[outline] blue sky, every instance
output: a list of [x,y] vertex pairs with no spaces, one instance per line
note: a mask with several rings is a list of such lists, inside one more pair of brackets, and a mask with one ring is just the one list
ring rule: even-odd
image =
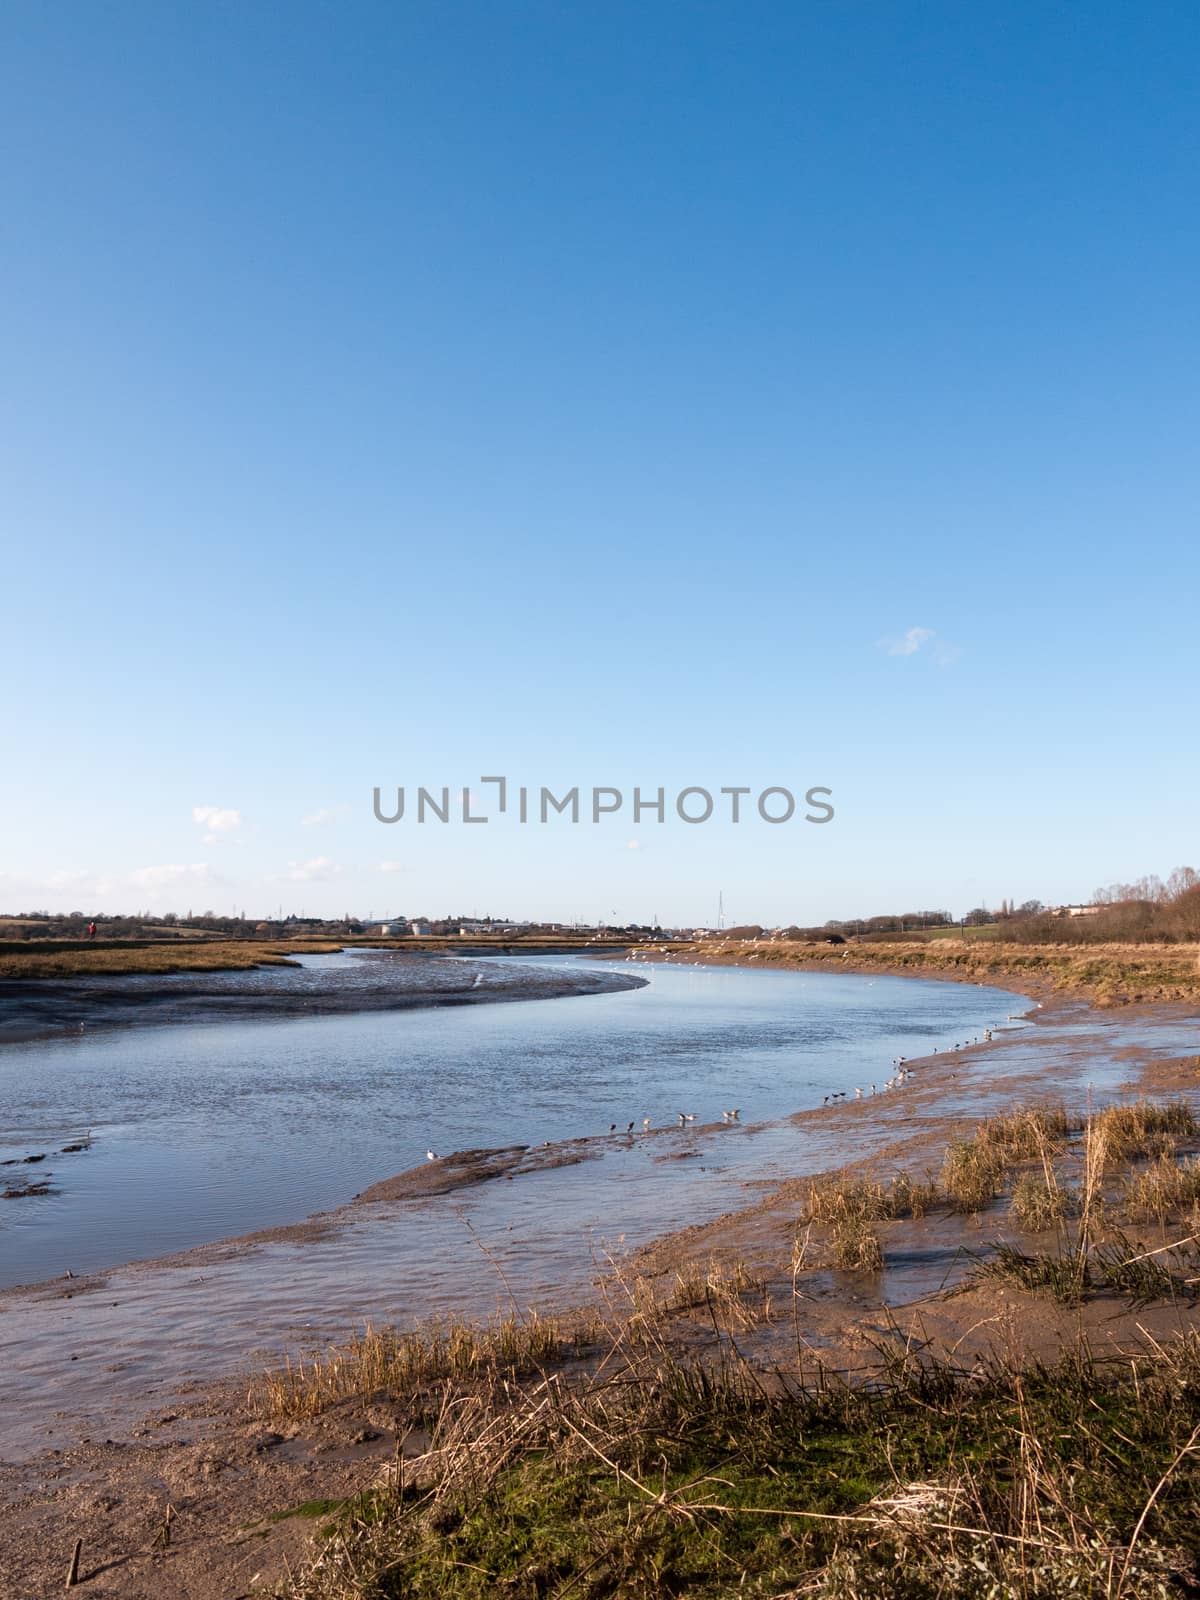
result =
[[[884,909],[1084,898],[1099,883],[1197,861],[1197,297],[1198,15],[1193,7],[1018,4],[293,4],[49,7],[17,1],[0,18],[2,630],[10,682],[0,789],[0,907],[404,911],[712,921],[721,888],[731,920],[807,921]],[[831,825],[378,825],[371,788],[472,783],[488,772],[536,786],[828,785],[838,812]]]

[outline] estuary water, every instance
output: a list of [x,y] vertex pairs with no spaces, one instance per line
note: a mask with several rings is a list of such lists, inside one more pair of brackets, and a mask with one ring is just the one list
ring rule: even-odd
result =
[[[6,1179],[47,1184],[47,1192],[0,1202],[0,1287],[101,1270],[244,1233],[300,1221],[438,1153],[606,1135],[611,1124],[676,1126],[680,1111],[705,1124],[736,1106],[746,1126],[819,1104],[826,1093],[888,1079],[895,1056],[915,1057],[975,1036],[1029,1005],[1019,995],[973,986],[901,979],[590,961],[576,957],[419,962],[419,982],[438,988],[505,996],[638,973],[644,988],[422,1010],[388,1010],[115,1027],[0,1048],[0,1157]],[[191,1018],[206,1001],[221,1019],[239,995],[267,1005],[273,990],[289,999],[358,993],[377,1006],[384,957],[350,952],[302,958],[300,968],[211,976],[197,1000],[195,974],[181,980],[173,1014]],[[107,984],[133,996],[146,981],[154,984],[154,1019],[170,1004],[171,985],[157,979]],[[394,963],[402,979],[414,958]]]
[[[404,1327],[434,1315],[485,1318],[514,1306],[560,1307],[593,1298],[596,1280],[643,1242],[746,1206],[777,1182],[859,1158],[931,1120],[989,1116],[1019,1095],[1056,1095],[1077,1106],[1119,1093],[1138,1061],[1195,1050],[1192,1019],[1091,1011],[1082,1001],[1023,1023],[1029,999],[990,987],[877,977],[547,958],[536,962],[481,961],[459,972],[459,986],[566,984],[578,970],[648,978],[644,987],[461,1007],[117,1028],[56,1041],[0,1047],[0,1139],[8,1177],[49,1172],[48,1194],[0,1202],[0,1279],[0,1316],[0,1457],[16,1461],[95,1429],[126,1436],[151,1406],[174,1406],[193,1382],[254,1370],[343,1340],[366,1322]],[[424,1154],[520,1144],[553,1158],[561,1140],[570,1159],[453,1190],[345,1204],[362,1190],[408,1168],[435,1178],[454,1162],[426,1163]],[[825,1095],[887,1080],[895,1056],[918,1057],[978,1038],[997,1027],[996,1043],[953,1053],[928,1092],[912,1086],[795,1123],[787,1113],[821,1107]],[[344,955],[302,984],[353,981],[361,955]],[[902,1299],[936,1288],[940,1269],[890,1286]],[[720,1112],[737,1106],[742,1125],[722,1125]],[[339,1208],[301,1228],[285,1227],[326,1208]],[[63,1152],[92,1129],[88,1149]]]

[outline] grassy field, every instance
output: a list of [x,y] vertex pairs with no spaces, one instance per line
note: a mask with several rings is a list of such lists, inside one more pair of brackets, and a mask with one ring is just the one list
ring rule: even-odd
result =
[[1029,946],[996,941],[941,938],[927,942],[850,943],[844,946],[777,940],[749,942],[710,939],[677,948],[682,955],[715,961],[791,968],[891,973],[1028,987],[1037,993],[1081,993],[1099,1005],[1200,1000],[1200,946],[1184,944]]

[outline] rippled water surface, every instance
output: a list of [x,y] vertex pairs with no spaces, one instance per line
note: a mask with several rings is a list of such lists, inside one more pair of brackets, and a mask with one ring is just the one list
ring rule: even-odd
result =
[[[893,1056],[914,1056],[978,1033],[1026,1003],[999,990],[897,979],[657,966],[639,969],[649,986],[624,992],[422,1011],[389,1011],[122,1028],[0,1049],[0,1160],[46,1152],[44,1162],[3,1171],[50,1182],[52,1193],[8,1202],[0,1209],[0,1286],[89,1271],[303,1218],[423,1160],[427,1152],[571,1138],[635,1121],[673,1122],[681,1110],[710,1121],[735,1104],[748,1124],[818,1103],[826,1091],[889,1076]],[[302,973],[233,973],[206,980],[217,1002],[243,991],[336,984],[375,995],[381,963],[369,955],[305,957]],[[421,963],[460,988],[500,987],[572,970],[594,981],[599,964],[566,957],[517,962]],[[91,1130],[92,1145],[86,1153],[60,1153]],[[628,975],[631,963],[604,964]]]

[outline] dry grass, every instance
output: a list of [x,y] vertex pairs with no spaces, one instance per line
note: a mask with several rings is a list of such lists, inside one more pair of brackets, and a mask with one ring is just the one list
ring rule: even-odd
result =
[[428,1324],[402,1336],[389,1329],[368,1329],[344,1347],[269,1371],[251,1387],[249,1402],[256,1412],[274,1418],[312,1417],[348,1399],[368,1400],[381,1395],[407,1400],[429,1385],[447,1380],[462,1381],[533,1372],[579,1351],[598,1328],[551,1319],[532,1313],[522,1318],[512,1316],[478,1328],[454,1319]]
[[[1039,991],[1085,994],[1099,1005],[1193,1000],[1200,996],[1200,952],[1194,944],[1127,944],[1044,946],[940,937],[934,940],[850,945],[834,948],[822,942],[763,940],[753,946],[757,964],[830,969],[853,972],[893,972],[987,983],[1010,981],[1017,990],[1027,983]],[[740,942],[713,939],[675,948],[682,954],[734,964],[747,961],[751,951]]]
[[870,1220],[892,1220],[904,1217],[920,1218],[939,1201],[939,1191],[933,1179],[917,1180],[902,1171],[888,1185],[839,1173],[816,1180],[809,1186],[801,1221],[836,1226],[851,1218],[864,1218]]
[[[1156,1248],[1143,1249],[1116,1225],[1116,1206],[1106,1191],[1113,1165],[1158,1152],[1148,1170],[1125,1177],[1119,1185],[1128,1212],[1148,1212],[1162,1222],[1171,1215],[1200,1203],[1200,1164],[1194,1159],[1178,1163],[1173,1153],[1179,1141],[1196,1135],[1195,1119],[1186,1101],[1178,1100],[1157,1104],[1144,1101],[1110,1107],[1086,1118],[1081,1149],[1074,1158],[1080,1176],[1077,1190],[1065,1183],[1047,1144],[1041,1151],[1042,1173],[1023,1173],[1014,1187],[1010,1214],[1032,1231],[1058,1230],[1057,1248],[1034,1256],[1002,1243],[982,1266],[983,1275],[1009,1278],[1032,1290],[1044,1290],[1064,1304],[1078,1305],[1092,1289],[1106,1288],[1127,1296],[1136,1304],[1163,1298],[1179,1301],[1194,1299],[1199,1280],[1192,1271],[1196,1229],[1185,1237]],[[1067,1227],[1068,1216],[1078,1217],[1074,1227]]]
[[1075,1205],[1074,1193],[1051,1176],[1028,1173],[1020,1175],[1014,1186],[1009,1212],[1022,1228],[1035,1232],[1044,1232],[1061,1224]]
[[714,1258],[706,1266],[696,1261],[689,1262],[676,1271],[674,1288],[664,1301],[655,1302],[657,1310],[680,1311],[709,1307],[724,1311],[736,1311],[748,1326],[755,1315],[755,1303],[763,1304],[766,1289],[762,1280],[754,1275],[743,1260],[724,1261]]
[[291,964],[297,955],[333,952],[344,947],[339,942],[315,940],[299,941],[194,941],[173,940],[160,943],[93,947],[83,944],[64,950],[36,953],[0,953],[0,979],[51,979],[90,975],[165,974],[194,971],[243,970],[257,966]]
[[800,1220],[802,1224],[830,1227],[829,1260],[839,1270],[879,1272],[885,1263],[882,1242],[876,1223],[907,1217],[919,1219],[939,1200],[937,1185],[931,1180],[914,1180],[908,1173],[899,1173],[889,1185],[844,1174],[831,1174],[810,1184]]
[[[976,1214],[991,1205],[1001,1191],[1012,1168],[1033,1159],[1042,1164],[1047,1190],[1054,1187],[1052,1163],[1065,1150],[1071,1124],[1063,1107],[1023,1107],[1007,1115],[986,1120],[978,1126],[972,1138],[955,1141],[948,1146],[943,1163],[942,1187],[953,1211]],[[1032,1190],[1026,1184],[1022,1204],[1032,1200]]]
[[980,1124],[977,1130],[976,1139],[982,1151],[992,1156],[1004,1167],[1063,1150],[1071,1125],[1065,1109],[1060,1105],[1055,1107],[1023,1107],[1007,1115],[991,1118]]
[[[778,1600],[1136,1600],[1187,1593],[1200,1568],[1200,1335],[1101,1368],[1083,1345],[1051,1368],[993,1365],[966,1373],[937,1362],[924,1347],[880,1349],[864,1383],[823,1370],[798,1336],[795,1361],[766,1373],[744,1361],[728,1331],[747,1326],[762,1286],[741,1260],[684,1265],[657,1302],[640,1282],[624,1283],[625,1315],[611,1314],[568,1381],[557,1367],[571,1335],[552,1324],[424,1334],[416,1350],[391,1336],[376,1336],[343,1371],[276,1375],[276,1414],[306,1415],[344,1396],[401,1391],[432,1438],[426,1455],[398,1467],[331,1526],[322,1555],[289,1592],[289,1600],[596,1600],[753,1594]],[[813,1230],[828,1230],[835,1264],[859,1272],[881,1267],[880,1225],[945,1202],[963,1209],[971,1181],[998,1193],[1018,1168],[1011,1205],[1027,1224],[1058,1228],[1058,1249],[1038,1256],[1003,1245],[984,1270],[1071,1305],[1098,1288],[1141,1302],[1170,1297],[1182,1306],[1196,1286],[1194,1238],[1148,1249],[1116,1229],[1104,1198],[1117,1154],[1188,1136],[1188,1108],[1142,1104],[1090,1116],[1077,1139],[1062,1109],[1029,1108],[983,1125],[947,1153],[951,1193],[902,1173],[889,1183],[843,1174],[812,1183],[806,1198],[807,1230],[795,1246],[793,1280],[806,1271]],[[1200,1163],[1171,1164],[1161,1155],[1143,1176],[1147,1192],[1183,1206],[1200,1183]],[[699,1348],[690,1322],[686,1357],[668,1331],[677,1312],[704,1308],[712,1339]]]
[[335,1521],[315,1562],[285,1590],[289,1600],[593,1600],[756,1595],[783,1600],[1136,1600],[1185,1593],[1200,1550],[1194,1505],[1200,1490],[1200,1342],[1193,1336],[1104,1370],[1081,1348],[1048,1369],[996,1365],[969,1375],[910,1355],[882,1361],[876,1383],[852,1386],[827,1373],[777,1372],[770,1387],[728,1347],[718,1359],[685,1360],[653,1342],[633,1354],[619,1336],[608,1354],[572,1384],[547,1375],[521,1389],[447,1386],[431,1400],[427,1454],[391,1469]]
[[865,1216],[848,1216],[834,1227],[831,1244],[832,1264],[840,1270],[877,1273],[882,1270],[884,1263],[883,1248],[878,1230]]
[[1089,1131],[1102,1132],[1107,1159],[1115,1161],[1137,1156],[1158,1155],[1173,1149],[1179,1142],[1196,1136],[1197,1126],[1188,1102],[1178,1099],[1158,1105],[1144,1101],[1129,1105],[1115,1105],[1089,1119]]
[[941,1186],[952,1211],[971,1214],[986,1210],[1000,1193],[1005,1166],[996,1152],[973,1138],[951,1142],[946,1149],[941,1177]]
[[1200,1157],[1192,1156],[1179,1161],[1173,1154],[1159,1154],[1147,1169],[1126,1179],[1123,1186],[1126,1204],[1132,1213],[1152,1216],[1160,1222],[1200,1203]]

